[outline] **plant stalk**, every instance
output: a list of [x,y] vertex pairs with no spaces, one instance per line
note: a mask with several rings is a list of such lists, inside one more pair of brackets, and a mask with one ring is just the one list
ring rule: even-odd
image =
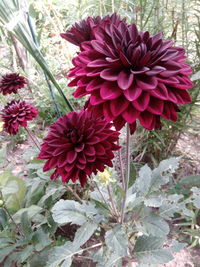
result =
[[28,134],[32,140],[33,142],[40,151],[40,145],[39,144],[33,136],[33,135],[30,130],[26,127],[24,127]]
[[65,185],[65,186],[70,193],[72,193],[75,198],[82,204],[83,203],[81,198],[79,197],[77,193],[72,190],[71,187],[70,187],[67,185]]
[[17,230],[19,234],[23,236],[23,234],[20,229],[19,227],[13,218],[5,203],[5,202],[1,189],[0,191],[0,198],[2,199],[3,203],[3,207],[8,215],[10,219],[14,225]]
[[[123,167],[122,156],[121,149],[122,149],[121,147],[118,151],[119,161],[121,174],[122,182],[122,186],[125,191],[125,180]],[[118,144],[119,146],[119,142],[118,140]]]
[[126,152],[126,170],[125,187],[125,193],[122,205],[121,220],[121,224],[123,223],[125,214],[125,207],[127,195],[128,188],[130,175],[130,130],[128,122],[127,125],[127,135]]
[[111,203],[113,211],[116,217],[119,217],[118,214],[117,208],[116,207],[115,202],[112,195],[110,188],[109,184],[108,186],[107,184],[107,189],[109,197],[109,199]]

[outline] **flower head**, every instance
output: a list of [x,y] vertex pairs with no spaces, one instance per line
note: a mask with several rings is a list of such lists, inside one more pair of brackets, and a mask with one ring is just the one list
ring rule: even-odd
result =
[[63,38],[75,45],[80,46],[82,42],[87,41],[94,39],[93,30],[93,28],[97,25],[98,25],[104,21],[109,21],[113,23],[114,23],[117,27],[120,22],[121,21],[119,16],[114,13],[110,16],[108,15],[102,18],[99,16],[92,18],[94,17],[89,17],[86,19],[81,20],[79,23],[75,23],[70,29],[65,32],[67,33],[62,33],[60,34],[62,38]]
[[96,177],[95,178],[96,181],[102,186],[106,186],[110,184],[111,183],[117,182],[116,181],[116,179],[112,177],[112,172],[106,169],[102,172],[98,172]]
[[111,129],[112,124],[107,122],[103,119],[97,118],[98,119],[92,117],[90,112],[86,111],[81,111],[80,113],[72,112],[60,118],[54,123],[51,125],[50,130],[42,145],[40,153],[38,157],[40,159],[46,159],[47,161],[44,166],[43,170],[47,171],[55,168],[55,172],[51,175],[51,179],[56,179],[60,174],[63,182],[68,182],[70,179],[74,182],[79,179],[82,187],[87,183],[87,176],[89,176],[93,173],[96,174],[98,170],[103,171],[106,166],[112,166],[112,160],[114,157],[113,151],[118,150],[120,147],[114,143],[118,140],[119,132],[115,131]]
[[9,74],[3,75],[1,80],[0,83],[0,94],[1,92],[4,96],[5,95],[13,93],[16,94],[18,89],[24,88],[25,84],[27,84],[27,81],[25,77],[18,75],[20,74],[15,73],[11,73]]
[[111,20],[105,20],[94,27],[92,32],[94,36],[93,40],[81,43],[81,50],[73,60],[74,68],[71,69],[69,76],[74,78],[68,86],[78,86],[73,95],[78,98],[89,94],[88,109],[93,111],[98,116],[104,116],[107,121],[113,121],[117,130],[121,129],[127,121],[129,124],[133,133],[136,127],[136,120],[138,120],[143,127],[149,130],[161,128],[160,117],[173,121],[177,121],[178,104],[188,104],[191,100],[187,90],[193,86],[188,76],[191,72],[190,66],[185,63],[185,51],[182,47],[173,46],[172,41],[163,41],[162,34],[157,34],[151,37],[149,32],[139,32],[135,24],[127,25],[124,21],[120,21],[117,27]]
[[38,112],[34,105],[31,104],[24,101],[23,101],[17,100],[19,101],[12,101],[5,106],[1,113],[1,116],[4,123],[4,127],[5,131],[11,135],[16,135],[19,129],[19,126],[26,127],[27,125],[27,121],[30,121],[37,116]]

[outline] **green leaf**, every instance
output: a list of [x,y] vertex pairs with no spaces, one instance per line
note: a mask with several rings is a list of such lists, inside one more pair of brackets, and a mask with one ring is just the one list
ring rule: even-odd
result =
[[[37,204],[42,207],[47,206],[47,207],[52,206],[53,202],[54,201],[58,199],[66,192],[66,188],[62,185],[53,184],[49,184],[46,189],[45,192],[45,193],[41,198]],[[50,206],[48,202],[48,201],[50,200]]]
[[163,246],[167,239],[149,236],[140,236],[136,242],[134,249],[135,255],[139,263],[150,264],[163,264],[168,262],[172,260],[173,258],[172,254],[168,250],[163,248]]
[[20,251],[19,255],[18,253],[17,262],[19,264],[24,263],[29,257],[33,255],[34,251],[34,247],[33,245],[29,245],[27,246],[21,250]]
[[163,194],[161,193],[163,192],[156,192],[158,193],[153,193],[149,195],[148,196],[148,197],[144,199],[144,205],[148,207],[152,207],[157,208],[161,206],[162,206],[162,205],[165,200],[166,196]]
[[6,143],[2,143],[2,146],[0,150],[0,168],[4,168],[3,167],[5,163],[7,148],[6,150],[7,144]]
[[186,200],[180,201],[183,199],[183,195],[179,195],[175,194],[166,196],[165,202],[164,200],[162,204],[162,205],[159,209],[159,215],[164,218],[167,219],[169,219],[175,215],[173,214],[177,212],[181,212],[186,216],[193,217],[194,215],[193,211],[189,210],[186,206],[187,202]]
[[191,76],[191,80],[194,81],[199,80],[200,78],[200,71],[199,71],[195,73]]
[[200,188],[194,187],[190,190],[193,192],[193,193],[191,197],[193,201],[194,206],[198,209],[200,209]]
[[29,206],[31,207],[21,209],[13,215],[13,217],[16,223],[20,223],[22,214],[27,211],[29,221],[30,220],[37,221],[38,217],[37,216],[43,209],[41,207],[34,205]]
[[93,204],[87,204],[84,202],[81,204],[73,200],[65,200],[61,199],[53,206],[52,210],[52,214],[53,218],[57,223],[62,224],[72,223],[73,224],[82,225],[90,219],[92,219],[98,212]]
[[78,248],[87,242],[93,234],[98,227],[98,224],[88,221],[90,222],[85,222],[76,232],[73,243],[73,247],[74,246]]
[[11,245],[3,248],[1,248],[0,253],[0,263],[2,263],[2,262],[5,258],[5,257],[11,253],[13,253],[11,252],[15,250],[14,249],[18,246],[16,245]]
[[128,187],[130,188],[134,183],[136,179],[137,172],[134,164],[131,162],[130,165],[130,176],[129,183]]
[[169,227],[167,223],[163,218],[147,209],[144,208],[143,211],[142,215],[141,213],[142,218],[140,221],[136,222],[137,231],[141,232],[144,234],[153,236],[158,237],[162,237],[166,236],[169,232]]
[[200,175],[195,175],[193,176],[187,176],[179,180],[178,184],[180,184],[190,188],[193,187],[200,187]]
[[54,247],[50,252],[49,260],[48,261],[46,267],[70,267],[72,262],[72,256],[78,252],[77,249],[78,248],[74,246],[72,242],[66,242],[65,245],[57,247]]
[[31,234],[32,232],[31,224],[28,218],[28,213],[29,212],[25,211],[22,213],[21,220],[21,228],[25,236],[27,236]]
[[22,207],[22,205],[26,191],[25,181],[20,178],[13,176],[10,171],[4,171],[0,176],[0,185],[2,188],[2,192],[6,205],[11,212],[14,212],[18,210]]
[[97,251],[95,251],[91,257],[93,261],[97,263],[96,267],[121,267],[122,265],[122,257],[118,255],[117,255],[106,246],[103,247],[102,247]]
[[0,231],[1,231],[6,227],[8,223],[8,219],[7,214],[3,208],[0,208]]
[[36,252],[37,250],[38,252],[42,250],[46,247],[50,245],[52,242],[52,241],[49,236],[45,233],[44,232],[41,227],[40,229],[39,229],[35,232],[34,233],[32,239]]
[[46,184],[45,182],[40,180],[41,179],[34,179],[34,182],[29,190],[28,195],[27,193],[26,207],[28,207],[32,205],[36,205],[44,194],[45,190],[45,184]]
[[116,254],[120,256],[128,256],[128,251],[127,253],[128,247],[128,238],[123,227],[120,225],[118,225],[106,232],[105,237],[105,241],[107,246]]

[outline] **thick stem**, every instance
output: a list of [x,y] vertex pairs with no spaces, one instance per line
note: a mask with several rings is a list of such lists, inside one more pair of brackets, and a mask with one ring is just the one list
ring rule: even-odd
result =
[[121,221],[122,224],[124,220],[125,211],[125,207],[127,195],[128,188],[130,175],[130,129],[128,123],[127,124],[127,135],[126,152],[126,171],[125,188],[125,193],[122,206]]
[[[122,186],[125,191],[125,180],[123,167],[122,156],[121,149],[122,149],[121,147],[118,151],[119,161],[121,174],[122,182]],[[118,140],[118,144],[119,146],[119,142]]]
[[82,200],[75,191],[72,190],[71,187],[70,187],[67,185],[65,185],[65,186],[70,193],[72,193],[75,198],[82,204],[83,203]]
[[116,217],[118,217],[118,212],[116,207],[115,202],[112,195],[110,188],[109,184],[108,186],[107,184],[107,189],[109,197],[110,203],[111,201],[112,208]]
[[34,138],[30,130],[26,127],[24,127],[27,132],[32,140],[33,142],[40,151],[40,146]]

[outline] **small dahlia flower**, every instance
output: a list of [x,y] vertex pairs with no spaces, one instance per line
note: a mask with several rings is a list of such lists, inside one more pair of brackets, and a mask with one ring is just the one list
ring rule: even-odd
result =
[[18,89],[24,88],[27,83],[27,79],[25,77],[18,75],[20,74],[15,73],[11,73],[9,74],[3,75],[0,82],[0,94],[1,92],[4,96],[5,95],[13,93],[16,94]]
[[68,85],[77,87],[73,95],[78,98],[89,94],[88,109],[93,111],[98,116],[104,116],[107,121],[113,121],[117,130],[120,130],[126,122],[130,125],[132,134],[136,127],[136,120],[138,120],[143,127],[149,130],[161,128],[160,116],[167,120],[176,121],[177,117],[178,105],[190,103],[191,99],[187,90],[193,86],[188,76],[192,72],[190,66],[185,63],[186,58],[184,49],[173,45],[172,41],[163,41],[162,34],[157,34],[152,36],[147,32],[138,31],[135,24],[128,25],[123,21],[118,22],[118,27],[110,20],[104,20],[99,24],[92,28],[93,40],[80,43],[80,51],[73,61],[74,68],[70,69],[69,77],[75,78]]
[[16,135],[19,129],[19,126],[26,127],[27,125],[27,121],[30,121],[37,116],[38,112],[37,108],[32,104],[28,103],[24,101],[19,101],[21,100],[16,101],[14,100],[7,104],[1,112],[1,116],[4,123],[3,127],[5,131],[11,135]]
[[55,168],[55,172],[51,175],[51,179],[56,179],[60,174],[63,182],[68,182],[70,179],[74,182],[79,179],[82,187],[87,183],[87,176],[89,176],[93,173],[95,174],[99,171],[103,171],[106,165],[107,166],[113,167],[111,160],[115,157],[113,151],[118,150],[120,147],[114,143],[118,140],[119,132],[115,131],[111,129],[112,124],[107,122],[103,119],[97,118],[98,119],[92,117],[90,112],[86,110],[79,113],[73,112],[67,114],[60,118],[50,126],[50,130],[41,147],[41,151],[38,158],[47,160],[42,171],[48,171]]
[[[87,41],[94,39],[93,30],[91,29],[97,25],[107,20],[113,23],[117,26],[121,21],[119,16],[115,14],[113,14],[110,16],[108,15],[102,18],[99,16],[92,18],[94,17],[89,17],[86,19],[81,20],[79,23],[75,23],[70,29],[65,32],[67,33],[62,33],[60,34],[62,38],[63,38],[75,45],[80,46],[82,42]],[[125,22],[125,18],[123,21]]]

